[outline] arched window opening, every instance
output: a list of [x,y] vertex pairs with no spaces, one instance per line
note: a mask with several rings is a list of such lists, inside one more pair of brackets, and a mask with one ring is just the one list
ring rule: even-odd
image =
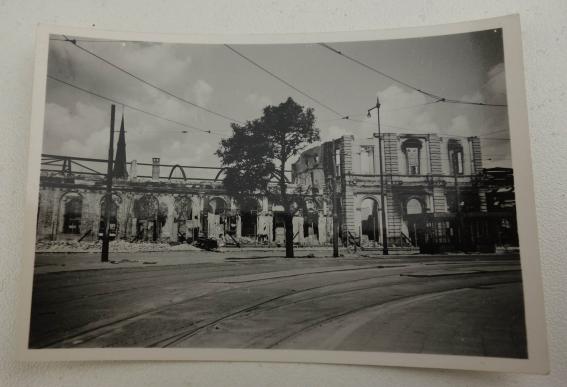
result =
[[303,212],[304,223],[303,224],[303,234],[305,238],[309,243],[314,244],[318,242],[319,238],[319,211],[317,203],[314,200],[308,199],[305,202],[305,208]]
[[80,234],[81,230],[80,230],[82,214],[82,197],[78,196],[67,198],[64,205],[64,212],[63,233],[72,234]]
[[[110,209],[109,237],[112,240],[116,238],[118,230],[118,223],[117,219],[118,211],[118,205],[114,199],[111,200]],[[101,239],[104,235],[104,231],[106,227],[106,216],[107,202],[106,197],[102,197],[100,209],[101,209],[100,216],[99,232],[98,235]]]
[[192,218],[192,203],[191,199],[187,196],[181,196],[175,198],[174,207],[174,221],[179,222],[193,219]]
[[174,224],[174,231],[177,235],[177,239],[179,242],[188,241],[193,241],[196,233],[196,226],[193,221],[192,201],[190,197],[186,196],[179,196],[175,198],[174,205],[174,216],[173,220]]
[[423,211],[422,205],[420,201],[417,199],[413,198],[409,200],[408,201],[406,205],[406,210],[408,215],[421,214]]
[[257,199],[252,198],[243,201],[240,205],[241,235],[244,237],[249,237],[253,238],[257,236],[258,217],[258,213],[262,211]]
[[379,209],[378,202],[371,198],[367,198],[362,201],[361,206],[361,225],[362,243],[367,241],[374,244],[379,243],[380,237]]
[[228,212],[229,209],[226,202],[222,198],[216,197],[209,200],[206,213],[203,219],[203,230],[207,230],[207,235],[212,238],[224,238],[226,234],[234,234],[236,227],[233,217],[228,217],[231,219],[227,219]]
[[223,214],[226,210],[226,203],[223,199],[219,198],[213,198],[209,201],[208,208],[208,212],[215,215],[219,215]]
[[153,241],[157,240],[160,233],[160,225],[158,221],[158,217],[159,203],[156,197],[149,195],[145,195],[135,201],[133,210],[136,221],[136,240]]
[[451,139],[448,142],[448,150],[450,170],[450,175],[456,175],[454,174],[460,175],[464,174],[463,148],[459,140]]
[[407,174],[412,175],[418,175],[421,173],[420,168],[420,162],[421,150],[422,144],[420,140],[416,138],[411,138],[403,142],[402,146],[402,150],[405,155],[407,168]]

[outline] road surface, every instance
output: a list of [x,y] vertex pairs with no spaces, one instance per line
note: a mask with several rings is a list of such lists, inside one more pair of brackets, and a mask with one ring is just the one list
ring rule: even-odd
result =
[[482,256],[400,257],[298,258],[294,259],[274,258],[264,254],[254,257],[224,253],[220,255],[211,253],[211,259],[172,265],[55,272],[35,274],[30,339],[30,348],[65,347],[195,347],[317,349],[429,353],[522,358],[526,356],[525,325],[519,260],[513,256]]

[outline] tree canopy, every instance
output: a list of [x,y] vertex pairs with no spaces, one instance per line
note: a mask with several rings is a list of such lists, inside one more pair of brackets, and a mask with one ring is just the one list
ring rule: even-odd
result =
[[232,137],[221,140],[220,146],[216,153],[220,158],[226,173],[223,183],[227,193],[241,203],[248,198],[263,195],[284,206],[286,227],[286,256],[293,256],[293,241],[292,218],[297,208],[292,205],[303,198],[296,192],[289,192],[286,172],[290,159],[298,154],[309,144],[319,140],[319,129],[315,127],[315,119],[312,108],[304,108],[289,97],[286,101],[276,106],[266,106],[261,117],[241,125],[235,123],[231,124],[233,131]]

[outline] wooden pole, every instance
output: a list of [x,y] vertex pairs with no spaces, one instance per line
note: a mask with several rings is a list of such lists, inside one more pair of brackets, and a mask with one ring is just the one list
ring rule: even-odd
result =
[[107,168],[105,202],[105,212],[104,217],[105,221],[105,225],[103,233],[103,239],[101,257],[101,262],[108,262],[109,258],[109,239],[112,204],[112,182],[113,160],[114,149],[113,151],[114,138],[115,106],[113,103],[111,106],[110,135],[110,139],[108,155]]

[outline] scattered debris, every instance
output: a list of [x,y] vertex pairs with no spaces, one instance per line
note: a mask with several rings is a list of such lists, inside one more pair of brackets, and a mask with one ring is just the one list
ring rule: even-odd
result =
[[[130,242],[122,240],[110,241],[109,248],[111,252],[143,252],[166,251],[197,251],[200,249],[186,243],[178,244],[143,242]],[[77,252],[93,253],[97,253],[101,251],[102,245],[101,241],[80,241],[73,240],[71,241],[40,241],[36,243],[36,252],[79,253]]]
[[136,263],[140,262],[138,260],[122,259],[120,260],[111,260],[110,263],[112,264],[129,263]]

